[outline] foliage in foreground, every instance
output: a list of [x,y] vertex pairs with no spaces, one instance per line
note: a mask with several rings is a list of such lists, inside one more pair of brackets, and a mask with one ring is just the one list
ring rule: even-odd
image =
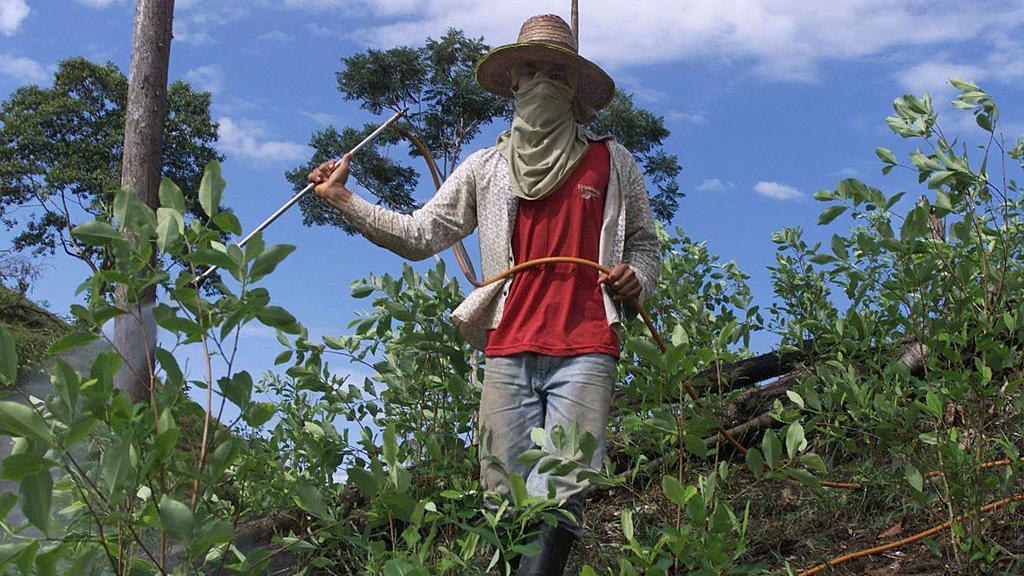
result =
[[[1024,160],[1024,142],[1011,149],[998,134],[998,111],[986,92],[958,80],[958,106],[969,110],[992,138],[976,151],[942,136],[929,98],[897,98],[890,127],[926,147],[903,163],[887,148],[876,151],[887,172],[899,168],[916,172],[929,191],[903,218],[896,210],[900,198],[850,179],[816,196],[828,204],[820,224],[848,214],[855,224],[847,235],[835,234],[826,251],[805,241],[799,229],[783,229],[772,237],[779,249],[772,273],[776,300],[766,315],[755,305],[743,273],[682,234],[663,237],[663,274],[650,310],[671,345],[661,356],[637,324],[629,328],[605,471],[589,476],[623,507],[598,553],[583,558],[581,574],[782,574],[827,558],[829,512],[845,506],[848,515],[916,517],[925,526],[953,520],[953,529],[924,544],[955,573],[1019,573],[1022,558],[1001,539],[997,524],[970,515],[979,505],[1020,492],[1022,406],[1022,202],[1014,175]],[[156,283],[163,289],[155,317],[175,339],[157,348],[151,403],[133,405],[110,382],[121,361],[113,354],[100,355],[87,375],[56,362],[53,397],[31,405],[0,402],[0,430],[14,439],[14,454],[3,461],[0,475],[20,482],[20,493],[0,496],[0,517],[19,506],[25,525],[5,523],[0,566],[18,573],[190,574],[217,569],[256,574],[288,555],[299,574],[481,574],[507,571],[515,556],[535,552],[525,543],[534,521],[553,521],[557,503],[527,493],[520,477],[507,499],[483,495],[478,484],[474,428],[481,369],[446,317],[464,294],[443,268],[370,278],[352,286],[353,298],[373,298],[370,311],[351,322],[349,335],[316,340],[259,284],[293,248],[252,241],[243,249],[218,243],[219,234],[240,232],[234,216],[217,210],[224,184],[215,163],[208,168],[197,197],[207,217],[184,224],[184,194],[165,180],[156,212],[122,191],[110,216],[78,226],[76,239],[111,254],[112,266],[86,280],[89,303],[72,312],[94,329],[121,312],[105,287],[116,282],[137,293]],[[761,329],[777,333],[785,347],[808,347],[792,387],[767,407],[773,426],[744,439],[750,447],[742,458],[723,443],[705,442],[734,411],[741,392],[707,373],[748,354],[749,337]],[[278,329],[281,373],[256,377],[234,364],[237,335],[251,321]],[[569,430],[544,438],[520,458],[572,475],[590,442]],[[208,393],[209,412],[224,424],[199,441],[180,435],[189,387]],[[194,377],[182,373],[178,346],[199,343],[218,368]],[[193,274],[207,265],[219,265],[235,282],[217,285],[215,298],[192,287]],[[364,364],[375,376],[358,383],[331,370],[328,359]],[[797,521],[765,494],[805,501],[812,520]],[[911,341],[927,353],[914,371],[894,354],[894,346]],[[153,264],[151,249],[191,265],[175,275]],[[269,516],[276,534],[272,542],[244,545]],[[852,493],[822,486],[823,479],[854,480],[863,485]],[[55,352],[99,336],[87,330],[56,343]],[[682,381],[702,388],[700,407],[684,395]],[[2,375],[12,374],[9,339],[4,338]],[[803,548],[781,544],[795,537],[808,542]],[[149,242],[128,243],[124,230]],[[1008,464],[984,469],[982,463],[1001,459]]]

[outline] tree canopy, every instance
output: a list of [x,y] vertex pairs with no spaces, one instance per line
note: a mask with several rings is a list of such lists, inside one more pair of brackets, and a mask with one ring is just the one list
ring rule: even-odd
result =
[[[341,59],[342,69],[337,73],[338,89],[345,100],[359,102],[361,108],[373,114],[409,109],[403,128],[421,140],[435,159],[442,179],[450,173],[462,158],[466,145],[492,122],[510,122],[514,103],[483,90],[475,81],[475,64],[491,48],[480,38],[468,38],[462,30],[450,29],[441,39],[427,38],[422,47],[403,46],[385,50],[372,49]],[[612,103],[598,114],[587,128],[598,134],[609,133],[633,152],[653,187],[651,197],[652,212],[662,221],[671,221],[682,196],[676,178],[681,169],[677,157],[665,151],[663,145],[670,133],[662,118],[636,105],[630,94],[618,90]],[[385,206],[402,211],[413,210],[417,205],[411,194],[418,182],[418,171],[386,155],[388,147],[408,145],[395,131],[389,131],[372,146],[364,149],[352,164],[352,176]],[[310,137],[310,146],[316,151],[310,161],[288,172],[287,176],[297,191],[306,185],[306,175],[318,164],[341,155],[377,126],[371,124],[338,128],[331,126],[316,132]],[[352,232],[340,215],[311,196],[301,203],[305,225],[333,225]],[[409,144],[408,155],[415,158],[421,154]]]
[[[72,58],[60,62],[51,88],[29,85],[17,89],[0,106],[0,219],[8,229],[18,229],[12,247],[35,255],[52,254],[58,249],[97,267],[103,258],[96,248],[78,244],[69,233],[76,223],[109,211],[115,194],[119,188],[127,90],[127,77],[112,63],[98,64],[83,58]],[[175,81],[168,89],[168,113],[164,123],[163,174],[181,185],[184,191],[188,214],[200,214],[197,194],[204,166],[211,160],[224,158],[213,148],[218,136],[218,125],[210,117],[211,94],[197,91],[183,81]]]

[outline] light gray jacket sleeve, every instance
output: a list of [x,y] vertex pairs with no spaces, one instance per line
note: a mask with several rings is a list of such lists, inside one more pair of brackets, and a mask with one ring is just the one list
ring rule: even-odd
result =
[[342,213],[346,220],[372,242],[412,261],[423,260],[446,249],[473,231],[477,225],[476,202],[476,180],[475,167],[478,162],[478,152],[471,155],[455,169],[433,197],[425,205],[409,214],[402,214],[374,204],[354,194],[350,198]]
[[641,293],[639,298],[642,303],[654,293],[660,274],[660,250],[655,223],[650,207],[649,198],[643,176],[632,154],[627,154],[626,175],[624,198],[626,214],[623,254],[623,262],[632,268],[641,286]]

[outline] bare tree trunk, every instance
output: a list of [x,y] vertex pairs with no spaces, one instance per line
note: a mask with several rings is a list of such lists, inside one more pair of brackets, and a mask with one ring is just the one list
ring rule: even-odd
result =
[[577,50],[579,50],[579,19],[578,0],[572,0],[571,7],[571,26],[573,35],[577,45]]
[[[166,113],[168,68],[173,16],[174,0],[138,0],[136,6],[127,100],[125,133],[123,149],[121,185],[135,190],[143,202],[154,209],[159,205],[158,194],[162,163],[162,132]],[[115,348],[125,362],[115,377],[115,386],[128,392],[136,402],[148,399],[156,327],[152,312],[155,301],[155,289],[147,291],[138,301],[124,301],[131,313],[117,317],[115,321]],[[119,290],[119,296],[127,299],[123,290]]]

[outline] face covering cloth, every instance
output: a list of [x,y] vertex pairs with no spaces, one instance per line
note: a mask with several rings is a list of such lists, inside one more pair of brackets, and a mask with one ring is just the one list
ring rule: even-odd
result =
[[511,127],[498,138],[497,147],[510,166],[513,195],[530,201],[543,198],[558,188],[571,174],[587,151],[588,142],[582,128],[577,122],[577,108],[574,101],[575,90],[568,84],[551,79],[538,72],[531,81],[515,92],[516,108]]

